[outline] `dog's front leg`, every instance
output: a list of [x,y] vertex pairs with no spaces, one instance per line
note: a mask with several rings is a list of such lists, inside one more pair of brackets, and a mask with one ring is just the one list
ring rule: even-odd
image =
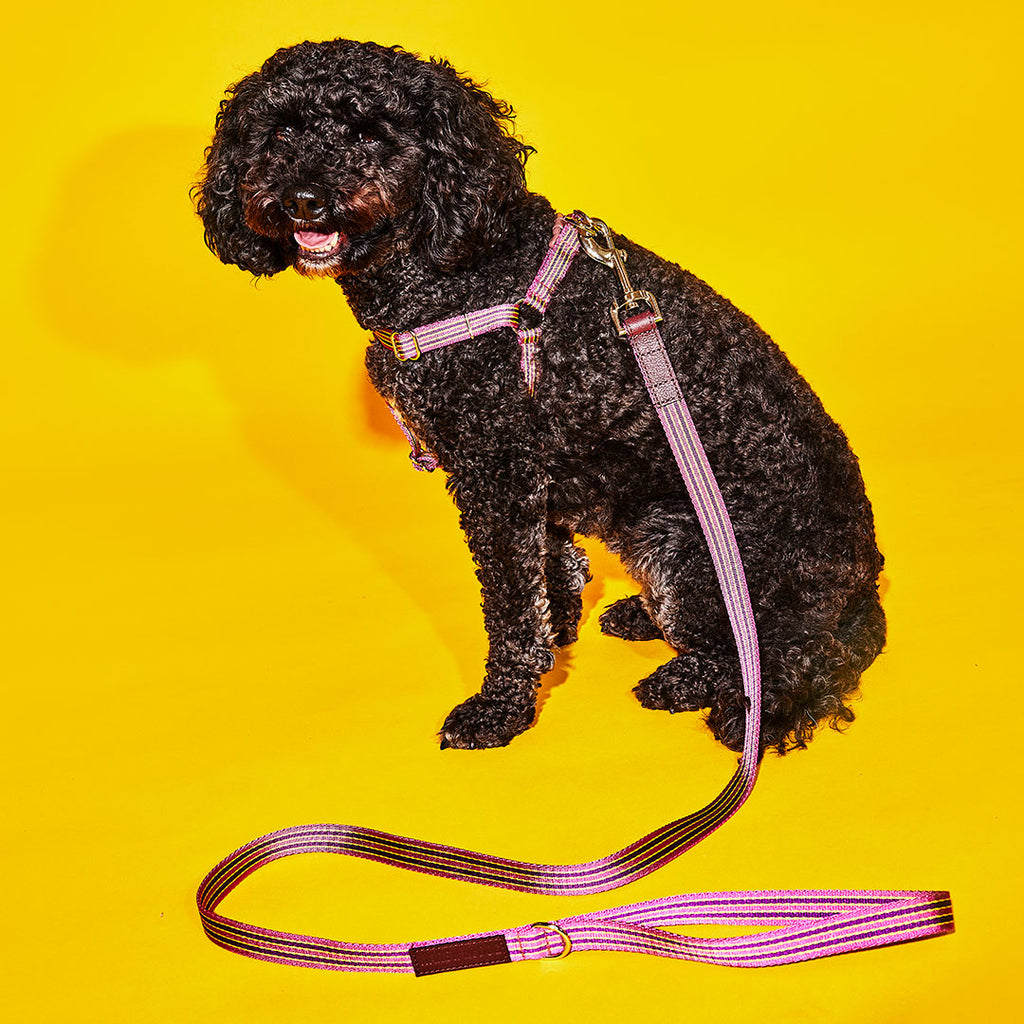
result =
[[528,450],[515,453],[496,450],[475,461],[471,470],[453,472],[449,480],[481,584],[485,625],[490,643],[482,690],[449,713],[441,732],[441,747],[469,748],[501,747],[530,726],[535,716],[537,688],[541,675],[553,666],[553,641],[545,583],[546,525],[546,478],[536,455]]

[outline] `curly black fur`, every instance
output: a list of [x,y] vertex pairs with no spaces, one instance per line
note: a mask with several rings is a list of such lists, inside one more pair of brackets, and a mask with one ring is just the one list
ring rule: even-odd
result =
[[[600,618],[604,632],[629,639],[664,638],[678,654],[635,688],[643,706],[674,711],[705,709],[709,728],[728,747],[741,749],[746,711],[736,655],[710,556],[628,345],[613,330],[607,313],[614,282],[607,268],[580,257],[552,300],[544,319],[540,380],[534,397],[524,387],[516,337],[506,330],[401,363],[383,346],[371,344],[365,357],[372,382],[444,468],[477,568],[490,647],[482,691],[452,711],[442,729],[442,746],[503,746],[534,721],[537,681],[553,665],[553,649],[575,640],[588,565],[573,535],[599,536],[642,586],[640,594],[611,606]],[[442,61],[424,61],[398,48],[338,40],[284,48],[230,90],[220,109],[197,200],[209,247],[224,261],[263,276],[286,269],[336,278],[364,329],[399,330],[523,297],[551,239],[555,215],[548,202],[526,189],[523,167],[529,149],[512,135],[512,111]],[[661,299],[666,343],[731,515],[745,563],[762,648],[765,748],[803,747],[819,723],[845,724],[854,718],[846,702],[883,646],[886,625],[875,585],[882,563],[858,466],[844,435],[788,360],[755,323],[693,275],[618,236],[634,278]]]

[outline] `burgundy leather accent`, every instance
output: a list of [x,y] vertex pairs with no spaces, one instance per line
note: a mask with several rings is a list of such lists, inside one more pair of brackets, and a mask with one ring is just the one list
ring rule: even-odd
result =
[[409,955],[416,977],[439,973],[512,962],[503,933],[497,933],[479,937],[410,947]]

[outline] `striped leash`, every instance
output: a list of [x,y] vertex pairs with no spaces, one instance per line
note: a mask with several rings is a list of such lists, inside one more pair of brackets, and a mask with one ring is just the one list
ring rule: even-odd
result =
[[[731,966],[772,966],[936,936],[955,929],[949,893],[934,891],[763,891],[681,895],[489,933],[429,942],[389,944],[354,943],[263,929],[216,913],[221,902],[252,873],[282,857],[315,852],[341,854],[447,878],[538,894],[583,895],[616,889],[656,871],[710,835],[736,812],[752,791],[758,772],[761,696],[758,642],[744,572],[731,523],[656,324],[662,319],[653,295],[633,289],[607,225],[575,212],[559,232],[533,285],[543,278],[548,261],[558,260],[557,278],[542,299],[544,305],[581,245],[589,257],[615,269],[626,298],[610,312],[619,334],[629,340],[711,552],[737,647],[748,708],[743,752],[735,774],[720,795],[697,812],[675,820],[609,856],[581,864],[547,865],[512,860],[345,824],[300,826],[269,834],[237,850],[208,873],[196,896],[207,937],[228,950],[266,961],[341,971],[414,973],[419,976],[522,960],[561,958],[576,950],[630,951]],[[402,335],[390,335],[397,358],[420,358],[426,341],[431,349],[473,337],[473,314],[440,323],[435,339],[423,328],[411,333],[416,350],[402,350]],[[665,929],[705,924],[769,927],[773,930],[744,936],[700,937],[681,935]],[[455,320],[463,320],[470,333],[456,338]]]

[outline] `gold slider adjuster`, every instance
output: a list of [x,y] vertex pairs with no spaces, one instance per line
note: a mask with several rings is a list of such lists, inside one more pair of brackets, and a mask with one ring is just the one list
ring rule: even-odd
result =
[[408,332],[413,340],[414,352],[409,355],[403,353],[398,332],[375,329],[372,334],[376,340],[392,351],[399,361],[412,361],[417,359],[422,355],[415,332]]
[[557,923],[551,922],[534,922],[531,926],[556,935],[561,939],[563,948],[559,953],[547,956],[546,959],[564,959],[569,955],[572,949],[572,944],[569,936]]

